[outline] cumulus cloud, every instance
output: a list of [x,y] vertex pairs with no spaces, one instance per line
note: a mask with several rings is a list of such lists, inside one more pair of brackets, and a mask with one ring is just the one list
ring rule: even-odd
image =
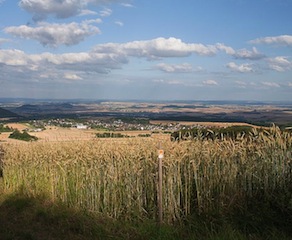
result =
[[37,27],[32,27],[25,25],[8,27],[4,29],[5,32],[15,36],[24,38],[29,39],[33,39],[41,43],[43,46],[56,47],[60,45],[66,45],[68,46],[77,44],[84,40],[86,36],[87,37],[91,35],[99,34],[100,30],[95,26],[91,24],[100,22],[100,19],[85,21],[79,24],[74,22],[67,24],[58,24],[56,23],[52,24],[44,22],[38,23]]
[[57,68],[75,70],[89,72],[108,73],[113,69],[117,69],[121,67],[121,65],[126,63],[129,61],[124,57],[119,55],[113,54],[103,54],[88,52],[90,53],[86,53],[68,53],[59,55],[55,55],[45,54],[41,56],[43,61],[45,61],[57,67]]
[[205,85],[218,85],[218,82],[214,80],[208,79],[210,80],[204,80],[203,83]]
[[27,55],[22,51],[14,49],[1,49],[0,52],[0,63],[1,65],[18,66],[24,66],[28,64],[28,60]]
[[233,55],[237,52],[231,47],[227,46],[226,45],[221,43],[217,43],[216,46],[217,49],[221,51],[223,51],[227,54],[229,55]]
[[265,55],[260,53],[254,46],[251,51],[246,49],[241,49],[236,52],[233,54],[231,55],[234,57],[238,59],[244,59],[253,60],[257,60],[261,59],[265,57]]
[[[167,39],[163,38],[159,38],[146,41],[138,41],[119,44],[115,43],[97,45],[95,48],[88,52],[69,53],[57,54],[46,52],[38,54],[28,54],[22,51],[14,49],[6,50],[0,48],[0,72],[20,72],[25,73],[26,79],[44,79],[48,72],[55,73],[57,75],[50,75],[50,79],[56,76],[55,78],[63,77],[64,80],[69,78],[77,80],[80,77],[86,74],[95,73],[105,74],[111,72],[112,70],[121,68],[123,65],[128,63],[131,57],[150,59],[156,59],[176,57],[185,57],[192,54],[211,55],[215,53],[213,47],[199,44],[189,43],[184,43],[179,39],[171,38]],[[168,72],[183,72],[194,71],[191,65],[186,63],[180,64],[162,64],[157,66],[163,71]],[[69,43],[66,36],[67,31],[62,28],[63,37],[61,41],[58,39],[45,44],[55,45],[60,44]],[[64,72],[72,74],[71,75],[64,75]],[[29,31],[34,31],[31,27]],[[19,28],[18,32],[23,32]],[[33,32],[30,34],[36,34]]]
[[65,73],[63,77],[64,79],[71,80],[81,80],[82,78],[76,74],[72,73]]
[[155,59],[167,57],[184,57],[189,56],[194,53],[200,55],[211,56],[216,54],[216,47],[212,46],[194,43],[185,43],[181,40],[176,38],[157,38],[152,40],[140,41],[136,41],[125,43],[120,44],[116,43],[112,43],[102,44],[95,47],[95,52],[112,53],[117,53],[135,57],[145,57],[149,59]]
[[292,62],[288,60],[288,58],[283,56],[279,56],[277,57],[268,59],[269,68],[278,72],[283,72],[292,69]]
[[45,19],[50,15],[54,17],[63,19],[67,18],[81,14],[81,15],[88,14],[94,14],[94,12],[88,10],[88,6],[93,4],[96,5],[103,5],[109,3],[119,2],[119,0],[65,0],[67,1],[61,0],[22,0],[19,2],[19,6],[28,12],[32,14],[35,21],[40,21]]
[[[96,73],[108,73],[115,69],[119,69],[133,58],[143,58],[147,60],[154,60],[168,58],[187,57],[193,54],[208,56],[212,56],[217,53],[218,49],[213,45],[205,45],[194,43],[186,43],[179,39],[173,38],[158,38],[142,41],[137,41],[122,43],[114,43],[100,44],[96,46],[90,51],[86,52],[55,54],[47,52],[36,54],[27,54],[23,51],[10,49],[11,50],[0,49],[0,67],[1,71],[6,69],[21,71],[34,72],[34,74],[44,75],[49,69],[53,72],[62,72],[57,76],[63,76],[64,80],[70,78],[69,74],[64,76],[64,72],[71,74],[71,79],[77,79],[85,74]],[[195,68],[189,63],[172,64],[166,63],[156,64],[156,68],[166,73],[189,72],[193,72],[203,70],[200,68]],[[54,39],[48,42],[38,40],[44,44],[54,46],[62,44],[71,44],[67,35],[76,40],[76,33],[72,30],[67,34],[65,27],[60,24],[56,26],[62,26],[60,31],[64,36],[53,35]],[[286,69],[291,69],[291,61],[286,57],[278,57],[273,59],[269,59],[270,68],[278,70]],[[233,71],[238,72],[253,72],[254,65],[250,64],[238,64],[231,62],[225,66]],[[39,39],[40,33],[35,33],[34,29],[26,26],[28,31],[32,31],[29,36],[34,36],[35,39]],[[217,81],[210,79],[203,82],[204,85],[218,85]],[[99,22],[101,20],[89,20],[82,23],[84,25],[88,25],[91,23]],[[52,25],[42,23],[36,28],[45,28]],[[231,49],[227,47],[226,51],[232,53]],[[19,33],[24,32],[20,29],[17,29]],[[77,24],[77,30],[82,25]]]
[[84,9],[83,11],[82,9],[78,15],[80,16],[91,15],[97,15],[98,13],[94,11],[87,9]]
[[257,44],[276,44],[283,45],[292,46],[292,35],[279,35],[281,36],[268,37],[258,38],[250,41],[250,43]]
[[192,65],[187,63],[177,64],[173,64],[159,63],[161,64],[157,64],[157,68],[162,71],[164,72],[171,73],[183,73],[190,72],[194,71]]
[[253,72],[254,71],[251,64],[246,63],[246,64],[237,65],[236,63],[232,62],[229,63],[225,66],[233,71],[243,73]]
[[113,2],[117,2],[117,0],[68,0],[64,1],[56,0],[21,0],[18,5],[25,10],[33,15],[33,19],[37,21],[44,20],[50,15],[62,19],[74,16],[81,14],[89,13],[87,7],[91,4],[99,5]]
[[232,56],[237,59],[242,59],[255,60],[259,60],[265,58],[265,55],[261,53],[254,47],[253,46],[252,50],[242,49],[236,51],[231,47],[225,45],[221,43],[217,43],[216,46],[217,49],[223,51],[227,54]]
[[[206,46],[201,44],[191,43],[186,43],[179,39],[173,38],[157,38],[152,40],[142,41],[138,41],[123,43],[110,43],[97,45],[95,48],[88,52],[69,53],[57,54],[46,52],[39,54],[28,54],[19,50],[8,50],[0,49],[0,66],[1,70],[11,68],[13,72],[15,67],[24,71],[39,73],[42,77],[49,69],[53,72],[65,71],[81,76],[75,72],[84,73],[108,73],[115,69],[120,69],[123,65],[128,63],[131,57],[150,59],[158,59],[178,57],[186,57],[195,54],[206,56],[211,56],[217,53],[215,46]],[[73,44],[73,38],[78,41],[77,35],[73,30],[67,31],[70,25],[63,25],[59,24],[55,26],[60,28],[58,32],[62,32],[62,36],[54,33],[55,27],[51,32],[47,33],[52,24],[40,23],[36,29],[26,26],[22,28],[12,29],[7,28],[6,31],[22,34],[24,34],[20,36],[33,38],[39,40],[43,45],[56,46],[62,44]],[[203,70],[199,67],[194,69],[189,63],[173,64],[160,63],[156,67],[162,71],[171,73],[180,72],[191,72]],[[51,34],[44,41],[41,37],[44,33]],[[217,82],[207,81],[206,84],[213,85]],[[91,20],[83,23],[83,25],[90,24]],[[74,29],[79,29],[80,25],[76,24]]]
[[16,67],[18,67],[24,71],[33,71],[46,72],[50,69],[54,69],[56,72],[66,70],[74,71],[87,72],[108,73],[113,69],[117,69],[121,67],[121,65],[127,63],[128,61],[125,57],[114,54],[102,54],[90,52],[71,53],[57,54],[48,53],[48,52],[40,54],[27,54],[22,51],[18,50],[0,50],[0,65],[1,71],[4,67],[6,69],[10,68],[12,70]]
[[86,7],[86,1],[76,0],[61,1],[59,0],[22,0],[19,2],[19,6],[34,15],[34,19],[37,20],[41,20],[45,19],[48,15],[53,15],[58,18],[66,18],[79,14],[81,10],[85,7]]

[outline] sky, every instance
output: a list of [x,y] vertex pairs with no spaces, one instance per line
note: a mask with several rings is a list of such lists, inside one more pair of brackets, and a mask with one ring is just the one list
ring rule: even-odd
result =
[[101,99],[128,100],[238,100],[261,101],[292,101],[292,0],[120,0],[0,0],[0,98]]

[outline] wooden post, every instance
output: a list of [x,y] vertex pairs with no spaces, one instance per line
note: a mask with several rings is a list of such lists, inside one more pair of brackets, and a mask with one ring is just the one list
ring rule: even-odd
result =
[[159,223],[162,224],[163,220],[163,204],[162,197],[163,193],[162,192],[163,188],[162,187],[163,177],[162,164],[163,166],[162,160],[164,156],[164,152],[161,148],[159,151],[158,158],[158,207],[159,211],[158,215],[159,219]]

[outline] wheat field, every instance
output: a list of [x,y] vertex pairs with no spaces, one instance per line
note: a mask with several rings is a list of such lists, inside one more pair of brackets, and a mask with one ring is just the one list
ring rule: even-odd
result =
[[240,136],[235,140],[221,138],[213,141],[209,140],[195,139],[177,142],[155,138],[132,138],[117,141],[113,139],[104,141],[99,139],[84,141],[13,143],[2,144],[4,151],[4,192],[11,192],[24,191],[32,196],[42,194],[52,201],[61,201],[69,206],[104,214],[112,218],[130,220],[157,219],[158,157],[157,153],[160,145],[165,152],[163,160],[163,218],[165,222],[183,221],[190,214],[216,211],[224,213],[245,205],[248,200],[259,196],[264,199],[278,198],[282,199],[291,197],[292,176],[292,137],[290,133],[280,131],[276,126],[268,130],[259,133],[255,128],[249,136]]

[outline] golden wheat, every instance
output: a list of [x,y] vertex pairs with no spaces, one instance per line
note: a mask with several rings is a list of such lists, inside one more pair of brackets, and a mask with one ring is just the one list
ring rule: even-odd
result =
[[[5,153],[4,164],[4,183],[5,191],[12,192],[22,189],[32,195],[44,194],[53,200],[60,200],[69,205],[91,211],[104,213],[110,217],[129,220],[138,219],[157,219],[157,148],[159,139],[141,139],[137,138],[120,141],[110,140],[101,140],[65,142],[34,142],[26,144],[7,144],[3,145]],[[163,208],[164,220],[168,222],[177,221],[194,212],[217,211],[227,211],[236,204],[242,204],[245,197],[253,197],[260,193],[269,198],[273,193],[290,188],[292,176],[291,168],[292,134],[282,132],[275,126],[271,131],[261,132],[254,131],[249,137],[235,140],[227,140],[223,138],[212,141],[199,139],[179,142],[165,141],[161,143],[166,155],[163,161]]]

